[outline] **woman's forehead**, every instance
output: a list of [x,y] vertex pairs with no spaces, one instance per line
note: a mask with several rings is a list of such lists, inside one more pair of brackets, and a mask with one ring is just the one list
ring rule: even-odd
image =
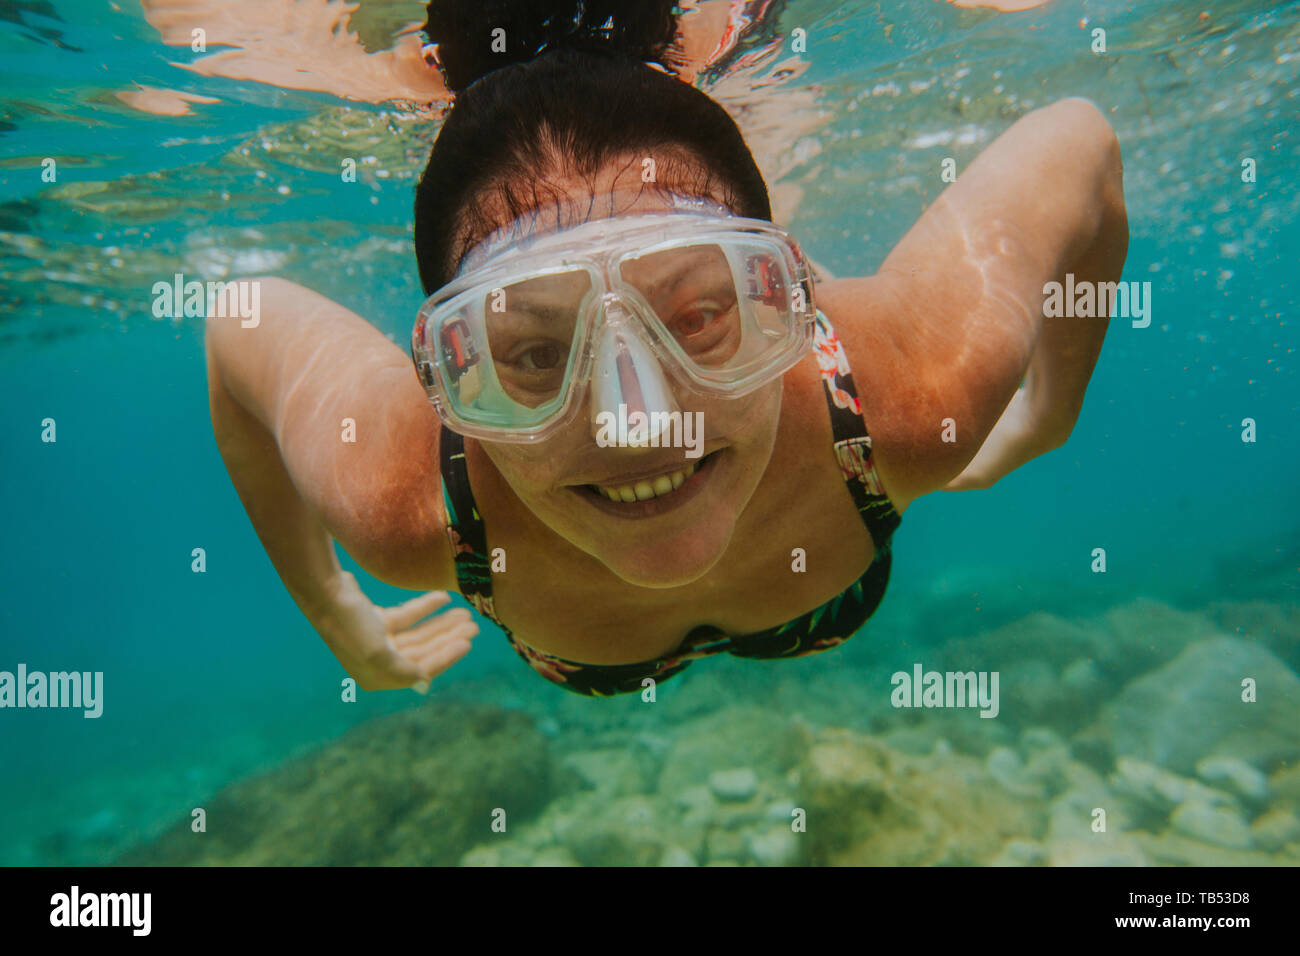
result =
[[591,184],[579,181],[563,182],[548,181],[546,193],[537,197],[539,201],[510,215],[494,216],[493,233],[521,219],[537,232],[550,232],[575,226],[590,221],[624,215],[668,211],[679,208],[682,198],[717,201],[710,197],[696,197],[683,192],[658,188],[655,183],[643,182],[638,177],[636,182],[615,182],[602,189],[592,189]]
[[510,211],[487,196],[487,207],[481,210],[492,223],[488,232],[501,228],[523,214],[540,230],[566,228],[591,220],[632,213],[665,211],[674,207],[674,196],[695,196],[702,192],[710,193],[704,197],[719,203],[722,197],[712,195],[713,178],[704,173],[700,164],[691,158],[667,152],[660,156],[626,153],[607,163],[593,174],[554,170],[544,175],[538,184],[523,195],[511,189]]
[[491,230],[471,240],[460,257],[459,267],[468,265],[467,260],[476,260],[489,250],[522,240],[576,227],[587,223],[618,216],[649,214],[679,210],[685,205],[705,207],[713,211],[730,213],[716,197],[677,194],[638,180],[634,183],[618,182],[602,193],[593,191],[589,183],[547,183],[557,189],[549,202],[540,202],[530,208],[514,211],[514,217],[505,222],[505,215],[485,216],[492,225]]

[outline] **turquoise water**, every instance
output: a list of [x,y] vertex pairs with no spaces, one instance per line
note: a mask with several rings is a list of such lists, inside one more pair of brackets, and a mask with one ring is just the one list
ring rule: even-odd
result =
[[[1167,715],[1197,687],[1177,683],[1179,655],[1208,635],[1231,635],[1269,653],[1260,701],[1282,742],[1253,766],[1271,781],[1267,800],[1228,792],[1242,823],[1295,812],[1293,674],[1300,666],[1296,332],[1300,4],[1240,3],[1205,5],[1058,2],[1021,15],[957,10],[942,4],[791,3],[780,5],[702,85],[738,113],[790,228],[813,257],[837,275],[869,274],[939,191],[938,162],[951,155],[962,169],[1020,114],[1068,95],[1085,95],[1107,112],[1123,148],[1131,241],[1124,279],[1152,282],[1153,322],[1143,330],[1115,320],[1071,441],[983,492],[932,495],[911,507],[895,540],[894,573],[886,603],[854,642],[823,657],[775,666],[704,661],[664,691],[653,718],[636,699],[579,701],[530,674],[487,621],[471,655],[438,684],[442,694],[528,711],[540,722],[559,760],[613,745],[621,734],[651,734],[671,760],[732,707],[804,715],[813,738],[837,726],[927,753],[939,781],[949,760],[971,760],[1008,790],[1008,748],[1030,763],[1034,728],[1050,728],[1084,765],[1090,748],[1049,700],[1096,659],[1110,675],[1072,704],[1085,721],[1123,718],[1136,699]],[[375,717],[431,706],[413,694],[388,692],[340,702],[341,669],[283,590],[232,489],[210,432],[200,321],[151,317],[151,286],[179,272],[208,279],[279,273],[349,306],[403,345],[421,298],[412,246],[412,193],[437,125],[414,111],[180,70],[199,55],[163,45],[135,3],[8,4],[0,32],[4,94],[0,130],[0,378],[5,544],[1,554],[0,669],[103,671],[104,716],[89,721],[73,710],[0,710],[0,864],[108,863],[171,826],[228,784],[281,766]],[[948,659],[1014,674],[1048,701],[1029,717],[1005,703],[1001,730],[948,713],[926,725],[888,706],[890,672]],[[114,95],[137,84],[214,97],[180,118],[140,112]],[[1151,811],[1121,813],[1142,834],[1196,831],[1134,797],[1131,779],[1106,760],[1096,771],[1114,793]],[[1226,847],[1284,863],[1296,837],[1196,843],[1182,862],[1210,862]],[[361,2],[369,48],[381,49],[420,4]],[[1158,769],[1214,787],[1215,772],[1188,768],[1159,746],[1147,758]],[[1093,631],[1100,643],[1055,659],[1052,643],[1066,626]],[[1028,822],[1010,834],[1051,854],[1052,833]],[[345,558],[376,602],[394,604],[405,594],[367,578]],[[737,718],[731,732],[740,751],[768,732]],[[1027,785],[1045,814],[1068,791]],[[948,742],[934,754],[897,734],[903,728]],[[357,184],[339,184],[343,156],[363,157]],[[799,25],[809,32],[806,54],[777,41]],[[664,775],[639,795],[671,804]],[[1091,53],[1089,33],[1106,28],[1108,53]],[[1043,648],[1042,668],[1025,670],[1024,648]],[[1106,574],[1089,570],[1095,547],[1107,549]],[[194,547],[206,549],[207,573],[190,572]],[[1145,678],[1167,694],[1124,694]],[[1256,159],[1257,182],[1240,181],[1244,157]],[[57,182],[41,181],[43,158],[57,160]],[[43,419],[57,422],[57,443],[41,441]],[[1257,441],[1241,441],[1243,418],[1257,422]],[[1146,861],[1178,861],[1144,842]],[[988,862],[977,854],[936,862]]]

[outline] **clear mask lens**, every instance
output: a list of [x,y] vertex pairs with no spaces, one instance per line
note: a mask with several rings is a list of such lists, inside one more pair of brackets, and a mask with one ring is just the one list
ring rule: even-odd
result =
[[792,278],[782,257],[776,254],[768,242],[739,240],[734,242],[687,245],[625,257],[619,263],[620,279],[639,294],[669,334],[683,358],[707,379],[724,370],[744,369],[765,358],[773,344],[788,338]]
[[506,396],[525,408],[536,409],[558,401],[574,360],[579,320],[593,292],[593,277],[583,269],[528,278],[507,284],[487,292],[482,303],[487,344],[496,376]]

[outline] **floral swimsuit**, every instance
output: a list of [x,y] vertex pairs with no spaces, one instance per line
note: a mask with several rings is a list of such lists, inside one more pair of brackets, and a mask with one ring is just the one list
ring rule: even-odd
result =
[[849,491],[875,546],[875,557],[862,576],[837,597],[798,618],[764,631],[732,636],[709,624],[694,628],[676,652],[654,660],[622,665],[585,665],[538,651],[515,639],[495,612],[485,528],[471,491],[462,436],[443,427],[440,438],[443,491],[459,589],[469,602],[503,629],[514,650],[541,675],[570,691],[594,697],[641,691],[646,677],[660,682],[681,672],[694,660],[726,651],[736,657],[762,659],[802,657],[842,644],[872,615],[884,596],[891,567],[890,539],[901,519],[884,492],[874,467],[871,445],[845,353],[828,319],[818,310],[814,343],[832,424],[834,452]]

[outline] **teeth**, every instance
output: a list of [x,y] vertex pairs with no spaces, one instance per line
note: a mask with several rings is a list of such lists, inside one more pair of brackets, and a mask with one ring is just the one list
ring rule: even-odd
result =
[[612,501],[628,503],[647,500],[669,494],[681,487],[685,482],[697,469],[696,463],[690,461],[684,469],[649,480],[640,481],[633,484],[616,487],[597,485],[599,492]]

